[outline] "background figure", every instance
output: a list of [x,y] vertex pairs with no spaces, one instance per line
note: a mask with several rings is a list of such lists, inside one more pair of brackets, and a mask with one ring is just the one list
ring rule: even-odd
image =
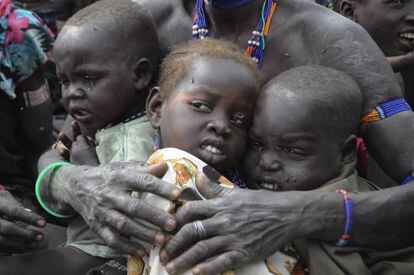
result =
[[[0,249],[7,247],[14,251],[36,246],[36,241],[40,241],[41,237],[35,240],[36,233],[25,229],[21,229],[5,220],[5,216],[14,221],[19,220],[35,225],[41,218],[24,210],[20,204],[15,200],[16,198],[27,208],[33,208],[34,190],[36,171],[36,163],[39,157],[52,143],[51,128],[51,108],[47,86],[45,83],[42,65],[48,60],[47,53],[51,48],[53,36],[49,30],[34,13],[15,7],[10,0],[0,0],[0,123],[2,127],[0,138],[0,203],[1,207],[0,212]],[[36,225],[45,225],[43,221]],[[21,241],[22,237],[26,241]]]

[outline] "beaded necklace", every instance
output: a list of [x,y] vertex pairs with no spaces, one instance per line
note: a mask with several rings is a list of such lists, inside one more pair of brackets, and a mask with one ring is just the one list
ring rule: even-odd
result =
[[[258,64],[260,69],[262,66],[266,41],[269,31],[272,18],[278,2],[280,0],[264,0],[261,17],[259,19],[258,23],[252,33],[251,37],[247,43],[247,47],[245,51],[245,55],[252,57]],[[204,6],[204,0],[196,0],[195,13],[193,24],[193,39],[203,39],[209,36],[209,32],[205,15]],[[225,9],[235,8],[250,3],[252,0],[233,0],[213,2],[210,0],[207,2],[214,7]]]

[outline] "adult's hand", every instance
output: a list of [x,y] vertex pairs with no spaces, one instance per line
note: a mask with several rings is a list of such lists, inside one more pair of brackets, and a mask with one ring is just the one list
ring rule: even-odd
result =
[[[175,215],[178,225],[181,229],[173,237],[160,253],[161,260],[166,266],[167,271],[173,274],[187,270],[193,267],[192,271],[196,274],[217,274],[243,264],[254,259],[265,258],[278,250],[290,241],[312,234],[321,229],[319,224],[315,224],[312,219],[322,216],[314,209],[315,199],[314,192],[274,192],[262,190],[247,190],[236,188],[231,189],[223,188],[203,177],[198,177],[197,182],[198,188],[203,195],[211,199],[204,201],[189,201]],[[204,230],[200,230],[200,225],[196,220],[201,220]],[[339,199],[337,205],[341,204]]]
[[156,194],[168,199],[175,199],[179,194],[179,190],[173,185],[164,182],[159,179],[167,170],[167,164],[154,165],[144,167],[134,163],[112,163],[101,167],[81,166],[67,166],[61,167],[55,176],[51,191],[54,197],[70,205],[103,240],[109,246],[124,253],[141,256],[145,254],[144,247],[132,239],[137,239],[154,244],[163,244],[165,240],[162,230],[170,231],[174,229],[176,225],[174,217],[166,212],[150,205],[138,197],[131,196],[131,191],[146,192]]
[[23,252],[37,247],[39,242],[45,238],[42,233],[19,226],[16,222],[21,222],[38,227],[44,227],[46,223],[45,219],[38,215],[25,209],[8,191],[0,190],[0,253],[5,252],[10,252],[14,253],[19,252]]

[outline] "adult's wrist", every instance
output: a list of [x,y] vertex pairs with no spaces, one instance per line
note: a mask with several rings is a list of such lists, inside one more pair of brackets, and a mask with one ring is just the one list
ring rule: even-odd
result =
[[42,183],[39,190],[42,195],[43,202],[47,205],[47,207],[55,212],[59,213],[66,216],[72,216],[77,213],[70,207],[71,196],[70,186],[73,181],[74,170],[76,170],[76,166],[62,166],[56,171],[55,171],[52,176],[50,171],[45,178]]
[[305,236],[300,236],[302,237],[335,243],[343,233],[345,221],[345,211],[343,201],[343,199],[334,192],[308,191],[310,192],[301,192],[303,196],[302,203],[308,206],[304,211],[307,218],[305,221],[304,227],[306,231]]

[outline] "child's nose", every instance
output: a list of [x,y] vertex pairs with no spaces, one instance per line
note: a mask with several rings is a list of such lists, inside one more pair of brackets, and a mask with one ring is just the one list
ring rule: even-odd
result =
[[282,166],[280,162],[275,154],[267,150],[265,151],[263,151],[260,156],[259,166],[266,171],[276,171],[280,170]]
[[231,131],[230,126],[228,119],[219,117],[216,117],[210,121],[207,126],[208,130],[215,132],[216,134],[225,138],[230,136],[231,135]]
[[81,99],[85,97],[86,93],[81,89],[77,86],[76,85],[72,85],[68,88],[67,95],[68,99],[72,100]]

